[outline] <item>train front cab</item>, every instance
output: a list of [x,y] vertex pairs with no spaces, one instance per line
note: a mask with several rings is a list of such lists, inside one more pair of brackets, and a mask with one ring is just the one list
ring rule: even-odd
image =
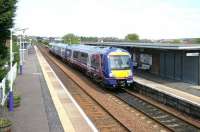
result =
[[109,86],[113,88],[129,86],[131,86],[132,83],[133,85],[133,66],[130,55],[128,52],[124,51],[115,51],[108,53],[105,57],[104,55],[104,60],[103,60],[106,65],[104,68],[104,72],[106,72],[106,78],[104,79],[104,83]]

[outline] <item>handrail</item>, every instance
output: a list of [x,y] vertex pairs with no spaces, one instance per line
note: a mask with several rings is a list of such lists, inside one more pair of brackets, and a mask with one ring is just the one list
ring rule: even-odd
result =
[[[0,101],[1,105],[5,105],[4,104],[8,96],[8,92],[7,94],[5,88],[6,90],[6,80],[9,80],[10,83],[11,78],[14,80],[12,82],[14,83],[15,80],[17,75],[17,63],[15,63],[12,68],[13,75],[12,73],[13,77],[12,78],[11,75],[11,69],[2,80],[0,83]],[[9,84],[12,85],[13,85],[13,84]]]

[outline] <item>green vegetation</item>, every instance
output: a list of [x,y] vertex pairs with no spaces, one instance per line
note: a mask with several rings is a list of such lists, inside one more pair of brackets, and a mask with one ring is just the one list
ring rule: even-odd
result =
[[[4,67],[0,67],[0,81],[4,78],[8,71],[9,70]],[[0,59],[0,61],[1,61],[1,60]]]
[[49,45],[49,41],[48,40],[44,40],[43,39],[42,44],[47,45]]
[[98,37],[86,37],[82,36],[80,37],[82,42],[97,42],[98,41]]
[[131,34],[129,34],[125,36],[125,39],[126,41],[135,42],[139,40],[139,36],[137,34],[133,33]]
[[195,41],[195,43],[200,44],[200,38],[196,38]]
[[21,100],[21,96],[14,94],[14,106],[15,108],[19,106],[20,106]]
[[178,39],[173,40],[171,43],[176,44],[180,44],[182,42]]
[[13,42],[13,51],[14,57],[13,64],[18,63],[18,67],[19,65],[20,57],[19,53],[19,49],[20,47],[21,46],[17,45],[16,41],[14,44]]
[[[10,64],[9,59],[9,51],[7,48],[6,52],[7,51],[6,55],[7,54],[6,58],[5,56],[4,59],[1,60],[0,58],[0,81],[4,78],[7,73],[9,69],[9,62]],[[13,65],[16,63],[20,64],[19,63],[20,59],[19,54],[19,44],[18,46],[16,42],[14,42],[13,45],[13,54],[14,56]],[[5,67],[5,65],[6,63],[8,67]]]
[[[131,41],[135,40],[137,41],[139,40],[139,36],[138,35],[136,37],[134,35],[136,35],[136,34],[133,35],[134,34],[131,34],[125,39],[127,40],[116,38],[118,37],[91,37],[81,36],[77,36],[71,33],[67,33],[69,34],[64,35],[62,38],[64,42],[64,43],[71,44],[87,43],[88,42],[116,42]],[[134,37],[136,38],[134,38],[132,37]]]
[[79,44],[80,42],[80,37],[77,36],[71,33],[67,34],[63,36],[64,43],[71,44]]
[[9,120],[5,118],[0,118],[0,132],[11,132],[11,130],[12,122]]
[[14,15],[16,8],[16,4],[17,0],[0,0],[0,81],[5,76],[7,72],[4,66],[9,58],[8,52],[8,48],[6,46],[6,42],[9,38],[10,37],[10,33],[9,29],[12,28],[13,24],[13,18],[15,14]]
[[12,122],[9,120],[4,118],[0,118],[0,130],[1,132],[2,128],[8,127],[12,125]]
[[47,45],[49,45],[49,41],[47,40],[38,39],[37,43],[35,44],[41,44],[49,46]]
[[5,93],[8,93],[10,89],[10,82],[7,78],[6,80],[5,87]]

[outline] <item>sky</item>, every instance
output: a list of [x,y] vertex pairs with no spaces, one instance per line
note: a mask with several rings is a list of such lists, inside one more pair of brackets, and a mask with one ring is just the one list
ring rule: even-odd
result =
[[200,37],[200,0],[18,0],[16,15],[15,20],[15,27],[22,28],[28,28],[27,33],[28,35],[47,36],[47,37],[54,36],[62,37],[64,35],[68,33],[73,33],[80,36],[115,37],[123,38],[129,33],[137,33],[141,39],[163,39],[186,38],[191,38]]

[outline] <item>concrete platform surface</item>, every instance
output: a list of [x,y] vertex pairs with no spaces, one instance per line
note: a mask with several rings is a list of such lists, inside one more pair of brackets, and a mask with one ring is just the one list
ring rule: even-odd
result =
[[21,105],[17,108],[14,109],[14,112],[8,112],[5,108],[2,116],[9,118],[13,123],[12,127],[12,131],[15,132],[63,132],[63,129],[51,99],[50,96],[49,92],[44,90],[48,90],[42,74],[41,73],[40,68],[38,64],[38,61],[33,48],[32,47],[32,52],[28,55],[26,52],[25,56],[25,60],[23,68],[23,75],[18,75],[16,80],[14,84],[14,88],[21,97]]
[[167,80],[162,79],[151,75],[140,74],[136,73],[138,74],[134,76],[134,81],[138,83],[148,87],[166,94],[184,101],[188,102],[197,106],[200,107],[200,90],[199,86],[182,82]]
[[189,83],[188,83],[181,81],[169,79],[160,77],[160,76],[153,75],[149,73],[144,72],[140,73],[142,72],[136,72],[136,76],[141,77],[148,80],[164,85],[178,90],[192,94],[196,96],[199,96],[200,98],[200,85]]
[[35,46],[36,53],[46,81],[52,98],[57,111],[61,122],[64,129],[64,131],[69,132],[77,131],[78,132],[84,132],[97,131],[96,127],[93,124],[73,98],[65,87],[62,83],[58,78],[52,69],[39,50]]

